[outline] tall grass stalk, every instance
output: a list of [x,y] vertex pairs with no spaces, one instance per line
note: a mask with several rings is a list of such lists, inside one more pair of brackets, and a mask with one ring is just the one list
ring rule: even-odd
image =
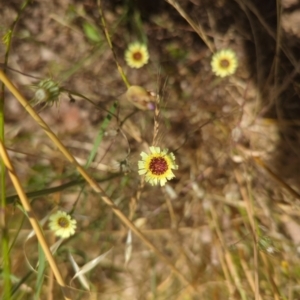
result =
[[[0,199],[1,197],[0,206],[0,211],[2,212],[0,215],[1,242],[2,246],[3,270],[4,287],[3,294],[3,299],[9,299],[11,292],[11,270],[9,244],[9,236],[6,221],[6,188],[5,184],[6,180],[6,170],[4,162],[0,157]],[[22,13],[25,9],[29,2],[29,0],[25,0],[21,6],[20,10],[15,19],[11,27],[8,31],[3,40],[6,46],[6,49],[4,62],[4,66],[7,66],[8,62],[11,45],[13,31]],[[2,82],[1,86],[0,99],[0,141],[5,142],[4,129],[4,108],[5,100],[4,96],[5,86]]]
[[[32,209],[28,199],[21,185],[21,183],[17,175],[8,155],[4,145],[2,141],[0,141],[0,155],[7,169],[11,180],[18,194],[21,201],[23,207],[27,214],[29,220],[31,224],[39,242],[46,256],[56,278],[58,283],[63,290],[66,286],[63,279],[58,267],[48,246],[41,229],[38,221]],[[64,299],[69,299],[66,295]]]

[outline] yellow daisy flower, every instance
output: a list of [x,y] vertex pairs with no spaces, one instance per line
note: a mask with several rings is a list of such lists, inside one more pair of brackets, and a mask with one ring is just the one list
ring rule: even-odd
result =
[[215,53],[212,58],[211,63],[212,70],[217,76],[224,77],[234,74],[238,66],[238,60],[236,54],[233,50],[229,49],[224,49]]
[[147,154],[144,152],[141,153],[142,160],[138,162],[139,174],[141,175],[145,175],[145,180],[152,185],[157,185],[160,183],[161,186],[164,186],[167,181],[175,177],[171,169],[178,169],[178,165],[175,164],[175,157],[173,153],[168,153],[168,149],[164,149],[162,150],[158,147],[151,146],[150,149],[151,154]]
[[70,215],[69,215],[65,212],[61,211],[57,211],[56,213],[50,216],[49,221],[49,227],[55,234],[55,235],[63,238],[67,238],[74,234],[75,233],[76,225],[76,220],[72,219]]
[[135,42],[130,44],[125,52],[125,60],[129,67],[134,68],[140,68],[144,65],[148,63],[149,57],[148,49],[147,48],[145,44],[142,44],[138,42]]

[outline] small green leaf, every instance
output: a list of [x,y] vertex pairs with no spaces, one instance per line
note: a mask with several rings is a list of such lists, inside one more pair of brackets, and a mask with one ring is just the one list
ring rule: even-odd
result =
[[84,32],[88,39],[92,41],[97,43],[101,41],[101,37],[97,28],[92,25],[92,24],[86,22],[83,24],[83,28]]
[[6,45],[7,48],[9,44],[12,36],[12,31],[9,29],[4,35],[2,38],[3,43]]

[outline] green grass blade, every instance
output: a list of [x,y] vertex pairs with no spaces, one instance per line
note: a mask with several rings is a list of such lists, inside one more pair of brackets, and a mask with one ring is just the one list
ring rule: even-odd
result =
[[38,300],[40,299],[40,295],[44,280],[44,275],[46,263],[45,256],[40,244],[38,244],[39,259],[38,268],[37,279],[35,287],[35,291],[34,300]]
[[115,102],[110,108],[108,114],[102,123],[99,129],[99,131],[94,143],[93,148],[91,152],[85,165],[85,168],[89,168],[90,165],[94,159],[97,153],[99,147],[102,141],[105,129],[107,128],[111,120],[111,117],[110,112],[112,115],[116,111],[117,105]]
[[[43,196],[58,192],[60,192],[68,188],[79,185],[85,183],[85,179],[80,178],[79,179],[71,181],[67,183],[54,187],[26,193],[26,196],[31,199],[32,199]],[[115,173],[117,174],[112,174],[112,175],[101,179],[97,179],[95,180],[99,183],[109,181],[121,175],[120,173]],[[7,204],[13,204],[16,200],[17,202],[19,198],[17,194],[13,195],[6,197]]]

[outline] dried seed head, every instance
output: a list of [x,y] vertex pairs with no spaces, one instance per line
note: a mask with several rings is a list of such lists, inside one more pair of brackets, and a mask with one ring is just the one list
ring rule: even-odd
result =
[[32,100],[34,106],[35,105],[42,104],[52,106],[53,104],[58,102],[61,91],[59,84],[51,79],[47,79],[40,81],[38,84],[33,86],[35,90],[35,94]]

